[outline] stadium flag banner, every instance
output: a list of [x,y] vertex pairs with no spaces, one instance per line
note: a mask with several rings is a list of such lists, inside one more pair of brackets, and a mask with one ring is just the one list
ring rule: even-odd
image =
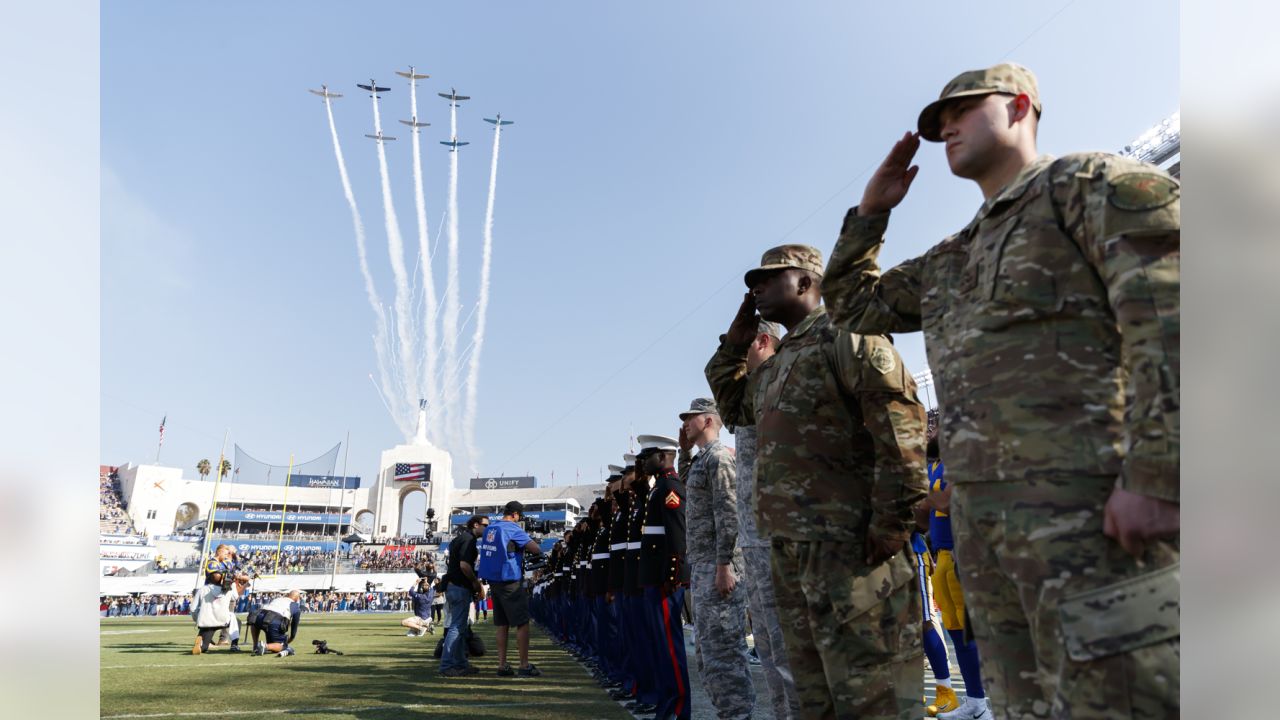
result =
[[430,483],[430,464],[410,463],[396,463],[394,469],[394,481],[417,481],[421,483]]
[[[344,525],[349,523],[352,518],[349,514],[289,511],[284,513],[283,522],[288,523],[330,525]],[[217,512],[218,521],[237,522],[254,522],[277,523],[282,521],[281,511],[264,511],[224,510],[220,508]]]
[[470,489],[487,489],[491,490],[502,489],[536,488],[536,478],[532,476],[518,476],[520,477],[474,478],[470,479]]

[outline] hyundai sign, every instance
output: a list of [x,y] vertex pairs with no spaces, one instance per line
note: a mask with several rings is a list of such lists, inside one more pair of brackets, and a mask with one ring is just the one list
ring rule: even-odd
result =
[[360,477],[356,476],[341,477],[337,476],[315,475],[292,475],[289,480],[289,485],[297,487],[341,489],[356,489],[360,487]]
[[[222,522],[258,522],[277,523],[281,522],[281,511],[260,511],[224,510],[218,509],[215,515],[215,521]],[[284,522],[291,523],[332,525],[339,524],[346,524],[350,522],[350,515],[346,514],[305,512],[286,512],[284,516]]]
[[479,489],[498,490],[532,488],[536,487],[536,479],[532,476],[525,476],[521,477],[514,477],[508,478],[504,477],[494,478],[472,478],[470,481],[470,489]]

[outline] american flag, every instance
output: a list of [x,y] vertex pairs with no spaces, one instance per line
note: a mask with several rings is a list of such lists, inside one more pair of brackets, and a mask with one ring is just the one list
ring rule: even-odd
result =
[[425,464],[419,464],[397,463],[394,469],[394,481],[417,480],[428,480],[429,465]]
[[167,414],[162,419],[162,421],[159,426],[159,445],[162,445],[164,436],[165,424],[167,420]]

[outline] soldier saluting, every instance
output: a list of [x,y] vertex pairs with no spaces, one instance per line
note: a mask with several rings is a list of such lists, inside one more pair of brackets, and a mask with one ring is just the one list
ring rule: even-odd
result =
[[[1020,65],[1004,64],[958,74],[919,115],[917,130],[898,141],[847,216],[822,287],[835,324],[860,332],[923,332],[939,395],[941,452],[946,459],[958,565],[996,716],[1089,718],[1110,716],[1173,717],[1179,713],[1179,281],[1180,209],[1178,182],[1153,166],[1104,153],[1071,154],[1058,159],[1037,154],[1036,139],[1041,106],[1035,75]],[[919,168],[911,164],[921,139],[943,143],[951,173],[977,183],[985,200],[970,224],[924,253],[881,274],[877,259],[892,209],[903,200]]]
[[[914,588],[915,564],[908,542],[914,522],[912,507],[925,497],[925,411],[916,398],[915,385],[890,340],[880,335],[856,335],[832,327],[818,296],[822,273],[821,252],[806,245],[783,245],[764,252],[760,265],[743,277],[750,290],[705,372],[724,423],[757,427],[756,493],[759,530],[772,537],[772,575],[792,672],[804,717],[898,718],[918,710],[921,689],[922,639],[919,629],[920,599]],[[762,319],[783,324],[788,331],[773,355],[748,374],[748,354]]]

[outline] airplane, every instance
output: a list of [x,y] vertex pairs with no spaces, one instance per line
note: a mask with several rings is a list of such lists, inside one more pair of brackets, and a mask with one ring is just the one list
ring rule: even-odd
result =
[[325,99],[334,98],[341,98],[342,94],[334,92],[328,91],[327,86],[322,84],[321,90],[308,89],[308,91]]
[[499,127],[514,124],[514,121],[503,121],[499,112],[495,119],[484,118],[484,121]]
[[417,128],[430,126],[430,123],[424,122],[418,122],[415,115],[411,120],[399,120],[400,123],[414,128],[413,132],[420,132]]
[[430,76],[426,74],[414,74],[414,66],[411,65],[408,72],[399,71],[395,71],[397,75],[408,78],[412,81],[429,78]]
[[445,93],[437,93],[441,97],[450,100],[452,104],[456,105],[459,101],[470,100],[470,96],[462,96],[457,94],[455,89],[451,87],[451,92],[447,94]]
[[450,147],[450,152],[455,152],[458,148],[469,144],[469,142],[463,141],[462,142],[458,141],[456,136],[453,136],[452,141],[440,141],[440,144],[445,145]]
[[378,87],[375,80],[371,79],[369,85],[357,84],[358,87],[370,92],[371,96],[377,98],[377,93],[390,91],[390,88],[382,87]]
[[373,139],[378,142],[393,141],[397,138],[390,136],[384,136],[380,130],[375,134],[365,134],[365,137]]

